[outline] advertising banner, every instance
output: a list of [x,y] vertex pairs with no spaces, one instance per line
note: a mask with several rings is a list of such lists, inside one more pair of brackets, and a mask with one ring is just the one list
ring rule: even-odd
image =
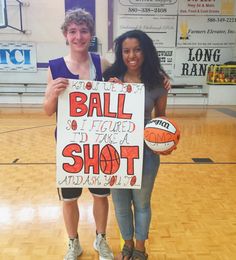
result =
[[235,40],[236,38],[236,17],[232,16],[180,16],[178,19],[177,45],[177,47],[198,47],[202,46],[213,47],[234,47],[236,44]]
[[189,1],[191,0],[180,0],[179,3],[178,14],[181,15],[232,15],[236,15],[236,5],[235,0],[215,0],[211,1],[195,0]]
[[1,42],[0,45],[0,72],[5,71],[27,72],[35,72],[37,71],[36,58],[36,48],[35,43],[15,42]]
[[120,15],[117,25],[117,35],[119,35],[127,31],[136,29],[141,30],[147,33],[152,39],[156,47],[173,47],[175,46],[176,30],[176,16],[138,16],[140,15],[130,16]]
[[231,60],[233,56],[233,49],[229,48],[210,48],[204,47],[206,48],[177,48],[176,51],[175,64],[176,64],[174,72],[174,76],[185,77],[193,77],[199,80],[197,82],[205,81],[205,76],[207,72],[207,67],[210,65],[217,65],[222,64]]

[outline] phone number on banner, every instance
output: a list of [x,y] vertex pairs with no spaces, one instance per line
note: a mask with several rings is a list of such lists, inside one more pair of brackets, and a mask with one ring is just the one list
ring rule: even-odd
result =
[[148,14],[153,13],[167,13],[167,8],[142,8],[130,7],[129,9],[128,7],[128,12],[131,13],[140,13],[138,14],[143,13],[143,14],[150,13]]
[[210,17],[209,19],[208,17],[208,22],[236,22],[236,17],[229,17],[231,18],[227,17],[216,17],[218,18],[214,17]]

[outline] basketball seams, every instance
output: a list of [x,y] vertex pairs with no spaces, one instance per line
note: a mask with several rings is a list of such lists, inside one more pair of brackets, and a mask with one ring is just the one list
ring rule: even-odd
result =
[[[169,140],[171,141],[161,141],[157,142],[160,144],[164,144],[167,143],[165,144],[172,142],[177,143],[173,140]],[[157,144],[155,142],[147,140],[149,143]]]
[[[176,145],[174,141],[171,141],[162,143],[158,142],[160,143],[157,143],[146,141],[146,143],[150,149],[154,150],[155,151],[163,152],[170,151],[174,149]],[[169,149],[166,149],[167,148]]]
[[107,172],[106,171],[108,164],[108,160],[107,162],[106,158],[104,154],[101,154],[100,159],[100,164],[103,172]]
[[120,158],[118,153],[114,147],[111,145],[109,144],[105,146],[102,149],[100,157],[100,165],[103,172],[108,174],[112,174],[116,172],[119,168],[120,164]]

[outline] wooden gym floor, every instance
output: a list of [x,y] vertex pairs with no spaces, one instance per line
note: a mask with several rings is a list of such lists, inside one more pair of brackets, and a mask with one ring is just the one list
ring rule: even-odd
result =
[[[224,107],[189,107],[168,107],[168,116],[174,119],[179,124],[181,131],[181,137],[178,149],[169,156],[162,156],[160,169],[156,181],[152,199],[153,213],[149,239],[147,246],[150,260],[236,260],[236,106]],[[55,143],[53,135],[55,124],[55,117],[46,117],[40,108],[0,108],[0,202],[0,260],[62,260],[67,246],[67,237],[62,217],[61,204],[58,200],[55,184]],[[92,200],[90,195],[85,189],[80,200],[81,216],[79,233],[84,252],[80,259],[98,259],[97,255],[92,246],[95,235],[95,231],[92,213]],[[110,197],[110,210],[107,234],[108,240],[115,254],[120,251],[120,238]]]

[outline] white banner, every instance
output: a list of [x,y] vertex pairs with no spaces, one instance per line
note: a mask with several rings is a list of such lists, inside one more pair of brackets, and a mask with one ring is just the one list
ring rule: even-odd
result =
[[176,34],[177,12],[177,0],[156,0],[150,1],[146,0],[142,1],[134,0],[120,0],[118,1],[114,1],[114,33],[114,38],[123,33],[127,31],[136,29],[141,30],[147,33],[152,39],[156,47],[174,47],[175,45]]
[[152,39],[156,48],[159,47],[174,47],[175,45],[175,40],[176,34],[175,36],[176,26],[176,16],[140,16],[127,16],[121,15],[119,18],[118,22],[117,27],[118,30],[117,35],[119,35],[127,31],[136,29],[141,30],[147,33]]
[[209,48],[177,48],[176,51],[175,66],[174,75],[181,77],[197,78],[199,84],[204,84],[206,80],[207,67],[210,65],[215,65],[222,64],[228,61],[231,61],[233,56],[233,48]]
[[27,72],[35,72],[37,71],[36,60],[36,47],[34,43],[14,42],[1,42],[0,45],[0,72],[6,71]]
[[[118,0],[114,2],[114,9],[110,8],[109,10],[113,10],[113,14],[112,25],[114,29],[110,35],[110,50],[111,48],[111,34],[115,38],[119,35],[129,30],[139,29],[147,33],[153,40],[163,67],[171,77],[174,84],[205,84],[205,75],[208,64],[219,64],[226,61],[231,61],[236,54],[232,52],[236,45],[236,0]],[[218,57],[216,49],[220,50],[219,61],[215,61]],[[214,58],[212,52],[215,52],[216,57]]]
[[93,81],[70,80],[70,85],[59,98],[58,103],[57,123],[58,127],[57,132],[57,186],[62,187],[130,188],[138,190],[141,186],[141,180],[143,157],[144,106],[144,88],[143,84],[117,84],[105,82]]
[[173,76],[174,65],[175,57],[175,49],[173,48],[158,48],[158,55],[160,59],[161,64],[166,73],[172,78]]
[[177,45],[177,47],[199,47],[203,46],[214,47],[234,47],[236,44],[235,40],[236,38],[236,17],[232,16],[180,16],[178,19]]
[[177,0],[141,0],[143,1],[137,0],[114,0],[114,3],[117,4],[118,10],[118,14],[139,15],[145,15],[143,16],[150,15],[176,15],[177,11]]

